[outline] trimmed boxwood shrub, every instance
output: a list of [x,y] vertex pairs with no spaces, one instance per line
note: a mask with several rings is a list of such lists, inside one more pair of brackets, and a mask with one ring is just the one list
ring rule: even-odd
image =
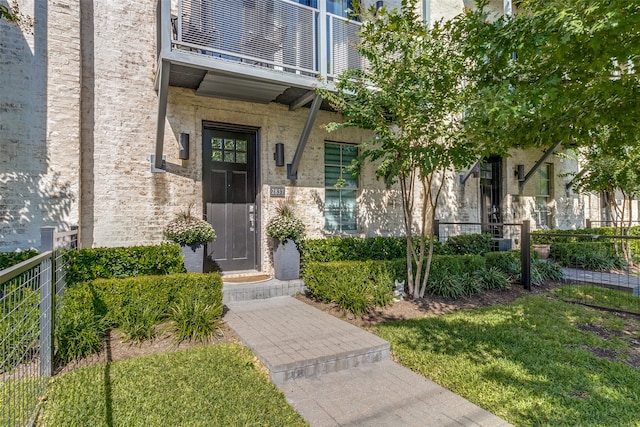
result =
[[[583,234],[605,236],[614,236],[614,227],[597,227],[595,228],[588,228],[573,230],[536,230],[532,232],[531,237],[532,243],[548,244],[557,243],[581,242],[586,243],[589,241],[584,238],[572,237],[546,237],[545,234],[550,233],[573,234],[578,235]],[[629,243],[632,256],[635,262],[640,262],[640,240],[630,240]],[[629,236],[640,237],[640,226],[634,226],[629,229]],[[611,242],[611,239],[604,239],[596,243],[600,243]]]
[[69,265],[66,277],[67,283],[71,284],[88,281],[100,278],[123,278],[148,275],[165,275],[185,272],[180,246],[173,244],[159,244],[161,245],[127,247],[83,249],[69,252]]
[[[362,261],[369,260],[394,260],[406,257],[406,239],[403,237],[370,237],[366,238],[350,237],[331,237],[324,239],[308,239],[303,242],[301,249],[302,262]],[[434,254],[442,253],[442,246],[437,239],[434,243]],[[420,239],[415,239],[417,245]]]
[[342,309],[360,316],[373,307],[387,305],[392,301],[395,269],[394,262],[358,261],[338,261],[336,262],[308,262],[304,270],[303,277],[306,285],[310,293],[321,301],[337,303]]
[[492,247],[492,239],[490,234],[485,233],[481,234],[473,234],[452,236],[448,237],[444,245],[445,253],[453,255],[483,255],[491,251]]
[[[200,319],[208,321],[222,316],[222,280],[218,273],[201,274],[188,273],[159,276],[144,276],[122,279],[99,279],[74,285],[67,288],[60,315],[56,324],[56,336],[60,359],[66,362],[73,359],[83,357],[100,349],[104,332],[111,327],[121,328],[129,339],[136,341],[152,338],[156,325],[169,320],[182,321],[180,327],[184,336],[178,334],[178,339],[189,337],[203,338],[197,331],[193,334],[193,329],[203,330],[205,326]],[[191,322],[185,322],[184,313],[190,313]],[[181,313],[180,319],[175,318],[176,311]],[[194,309],[194,297],[199,302]]]
[[40,252],[34,249],[23,250],[25,251],[4,252],[0,252],[0,270],[5,269],[38,255]]

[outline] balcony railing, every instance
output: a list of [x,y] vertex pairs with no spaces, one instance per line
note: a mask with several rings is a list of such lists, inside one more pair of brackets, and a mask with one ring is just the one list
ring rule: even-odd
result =
[[[293,73],[314,78],[323,77],[330,80],[348,68],[362,68],[365,64],[354,46],[359,42],[358,31],[359,23],[327,12],[323,0],[317,0],[318,7],[305,6],[290,0],[170,0],[160,0],[158,4],[164,7],[170,5],[170,13],[159,13],[159,50],[166,51],[166,46],[161,45],[170,39],[170,52],[184,52],[213,60],[233,61],[282,72]],[[170,31],[170,37],[162,37],[162,31]],[[170,15],[170,23],[164,22]]]

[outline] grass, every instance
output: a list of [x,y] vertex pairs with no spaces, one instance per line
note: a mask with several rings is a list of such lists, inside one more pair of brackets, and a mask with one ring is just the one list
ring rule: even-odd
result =
[[27,425],[29,421],[33,419],[37,410],[38,395],[45,389],[48,379],[43,377],[34,376],[17,379],[0,379],[0,425],[5,426],[14,426]]
[[[517,426],[551,425],[556,426],[640,426],[640,371],[624,363],[628,342],[615,336],[604,339],[594,333],[578,328],[586,325],[618,331],[626,327],[621,317],[542,296],[527,296],[509,305],[499,305],[444,315],[381,324],[374,328],[379,335],[391,342],[394,357],[406,366]],[[595,356],[597,352],[615,355],[616,361]],[[640,338],[640,331],[636,322],[633,327],[634,339]]]
[[553,293],[560,298],[567,301],[578,302],[591,305],[638,314],[640,314],[640,297],[636,296],[629,292],[620,291],[601,287],[593,286],[572,285],[555,289]]
[[42,413],[37,425],[50,426],[164,426],[177,425],[200,426],[298,426],[306,425],[302,419],[287,403],[283,395],[269,382],[266,374],[255,367],[253,354],[247,349],[235,344],[220,344],[209,346],[201,346],[186,350],[81,368],[54,379],[47,391]]

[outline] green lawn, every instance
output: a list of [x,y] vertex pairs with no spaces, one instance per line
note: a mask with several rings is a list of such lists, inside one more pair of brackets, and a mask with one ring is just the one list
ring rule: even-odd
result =
[[267,374],[254,368],[254,355],[247,349],[234,343],[196,347],[192,349],[104,364],[78,369],[54,379],[48,388],[38,425],[47,426],[253,426],[305,426],[305,422],[287,403],[282,393],[268,381]]
[[[443,315],[383,324],[374,328],[378,334],[391,342],[393,355],[403,364],[517,426],[547,425],[552,426],[640,426],[640,370],[622,362],[628,359],[629,339],[640,339],[639,321],[627,321],[615,315],[541,296],[527,296],[507,306],[495,306]],[[593,354],[608,355],[613,361]],[[597,331],[611,331],[608,336]]]
[[586,304],[618,310],[625,311],[631,313],[640,314],[640,298],[632,293],[595,286],[575,285],[570,285],[555,289],[553,293],[557,296],[566,301],[579,302]]

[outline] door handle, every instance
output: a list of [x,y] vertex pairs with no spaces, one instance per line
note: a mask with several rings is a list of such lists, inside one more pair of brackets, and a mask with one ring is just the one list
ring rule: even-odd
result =
[[255,231],[255,215],[254,213],[250,213],[249,216],[249,225],[250,231]]

